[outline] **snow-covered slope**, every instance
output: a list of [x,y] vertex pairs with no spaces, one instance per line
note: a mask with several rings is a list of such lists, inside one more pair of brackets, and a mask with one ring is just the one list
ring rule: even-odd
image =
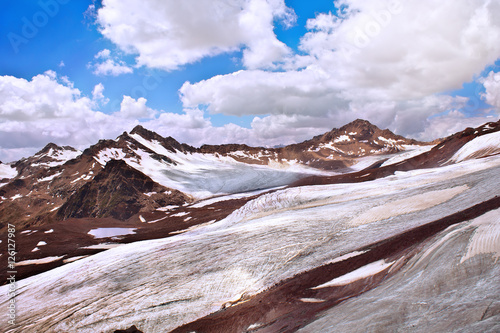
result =
[[381,167],[387,166],[388,165],[392,165],[411,158],[419,155],[429,151],[434,147],[433,145],[430,145],[426,146],[407,146],[405,151],[400,153],[398,153],[391,157],[382,164]]
[[[156,140],[148,140],[137,134],[130,134],[131,138],[140,144],[140,147],[130,147],[133,152],[128,154],[121,148],[109,148],[99,151],[95,159],[103,166],[111,159],[122,159],[129,165],[150,177],[161,185],[178,190],[191,195],[198,200],[216,195],[240,193],[286,185],[305,176],[318,174],[329,175],[334,173],[319,170],[299,164],[294,161],[284,161],[267,165],[249,164],[238,161],[231,157],[217,154],[207,154],[195,152],[184,152],[168,149]],[[161,155],[163,159],[156,158]]]
[[499,288],[500,282],[500,267],[498,260],[500,249],[500,209],[489,212],[471,221],[467,221],[450,227],[427,242],[408,262],[399,272],[376,288],[327,311],[302,328],[299,332],[401,332],[498,332],[500,328],[500,313],[498,309],[500,302]]
[[[495,197],[500,193],[498,183],[490,181],[500,173],[500,156],[494,156],[439,168],[398,173],[392,176],[364,183],[315,186],[285,189],[252,200],[224,220],[172,237],[129,244],[71,263],[48,272],[19,281],[17,299],[17,326],[7,332],[38,332],[43,331],[66,332],[83,332],[110,331],[135,325],[144,332],[165,332],[218,310],[242,303],[283,280],[333,261],[340,257],[349,258],[351,253],[370,251],[369,245],[386,240],[415,228],[445,217]],[[489,271],[482,266],[467,266],[475,275],[487,272],[485,276],[494,276],[498,272],[488,245],[482,250],[472,250],[470,262],[480,255]],[[0,288],[1,301],[0,306],[7,307],[7,285]],[[473,233],[468,233],[461,243],[474,245]],[[432,272],[425,272],[436,278],[440,276],[439,266],[436,261]],[[399,261],[387,269],[400,269],[405,261]],[[427,283],[416,274],[412,284]],[[478,288],[479,296],[492,289]],[[385,263],[393,262],[388,252]],[[432,321],[439,313],[431,310]],[[457,262],[466,251],[463,246]],[[402,282],[389,289],[402,288]],[[440,283],[451,278],[447,273]],[[460,300],[461,294],[449,298]],[[484,280],[484,287],[493,281]],[[304,297],[305,303],[312,300]]]
[[500,131],[483,135],[476,138],[468,142],[461,148],[456,152],[450,160],[452,162],[459,162],[464,161],[469,159],[478,158],[485,156],[496,154],[500,154]]
[[17,174],[18,173],[16,169],[10,165],[8,164],[4,164],[0,162],[0,179],[7,178],[14,178]]

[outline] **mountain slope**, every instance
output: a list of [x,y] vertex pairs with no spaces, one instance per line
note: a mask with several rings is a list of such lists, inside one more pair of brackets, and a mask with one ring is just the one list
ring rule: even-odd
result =
[[[494,330],[500,301],[495,291],[498,272],[500,191],[496,180],[500,167],[500,120],[452,135],[433,147],[391,135],[361,120],[303,143],[275,149],[229,145],[194,148],[138,127],[114,140],[102,140],[77,157],[57,165],[34,168],[35,174],[16,176],[1,188],[0,218],[16,223],[18,290],[18,326],[12,332],[63,331],[95,332],[136,327],[142,332],[190,331],[333,331],[332,326],[355,332],[358,327],[411,331],[416,323],[430,331],[445,331],[456,326],[482,330]],[[367,155],[358,157],[334,157],[331,161],[342,164],[343,174],[334,175],[322,169],[311,168],[310,163],[323,163],[325,154],[334,150],[353,151],[362,144]],[[294,186],[271,188],[280,184],[287,185],[298,179]],[[339,319],[339,313],[349,313],[347,320]],[[0,255],[0,263],[5,266],[8,258]],[[6,286],[2,286],[0,295],[7,295]],[[7,301],[0,297],[0,305],[7,306]],[[428,323],[418,321],[426,314]],[[442,314],[455,320],[443,321]]]
[[169,205],[182,205],[191,199],[178,191],[166,188],[156,183],[140,172],[130,167],[123,160],[110,160],[99,174],[69,197],[63,206],[58,210],[57,217],[62,219],[90,217],[98,218],[111,217],[121,220],[125,220],[138,213],[142,209],[148,211]]
[[432,168],[452,164],[469,159],[475,159],[495,155],[500,153],[500,142],[499,138],[500,126],[500,119],[499,121],[487,123],[477,128],[468,128],[460,132],[454,134],[442,140],[438,145],[431,147],[431,149],[415,156],[410,156],[406,159],[399,159],[400,155],[396,155],[393,161],[389,160],[383,161],[384,163],[379,162],[361,171],[347,174],[332,176],[315,176],[304,178],[291,185],[294,186],[299,186],[319,184],[331,184],[347,182],[361,182],[389,176],[399,171],[411,171],[409,170]]
[[[500,156],[493,156],[429,169],[404,172],[385,178],[357,183],[289,188],[256,197],[224,219],[172,237],[124,245],[66,265],[45,273],[18,282],[19,297],[18,325],[13,332],[33,332],[42,330],[96,332],[127,328],[133,325],[143,332],[165,332],[206,317],[228,319],[211,323],[218,324],[234,322],[249,325],[244,328],[261,329],[292,331],[300,318],[297,314],[319,308],[318,314],[331,309],[347,298],[379,286],[388,290],[376,299],[396,300],[404,306],[405,293],[401,292],[409,282],[413,283],[412,301],[438,305],[445,310],[448,304],[464,304],[461,317],[467,325],[478,325],[487,306],[481,299],[499,303],[498,294],[491,295],[496,280],[486,279],[498,276],[497,251],[492,239],[482,236],[488,229],[497,232],[496,219],[485,218],[485,223],[475,220],[484,213],[499,208],[497,183],[492,181],[500,170]],[[282,282],[290,283],[280,299],[266,298],[266,292]],[[367,316],[380,314],[379,318],[387,318],[383,301],[378,308],[360,309]],[[430,323],[444,319],[439,314],[438,307],[432,306],[428,319]],[[256,304],[263,312],[239,312],[246,304]],[[461,293],[459,287],[475,286],[474,293]],[[396,314],[396,324],[404,321],[406,311]],[[292,283],[295,276],[309,283],[304,285]],[[484,317],[489,318],[495,314],[493,306]],[[457,228],[438,234],[445,228],[451,225]],[[365,303],[370,304],[370,294],[366,293]],[[5,295],[7,286],[2,286],[0,293]],[[353,319],[353,331],[359,327]],[[426,232],[418,234],[419,228],[425,228]],[[288,312],[290,308],[304,311]],[[183,331],[192,331],[192,326]],[[437,260],[438,253],[443,259]]]

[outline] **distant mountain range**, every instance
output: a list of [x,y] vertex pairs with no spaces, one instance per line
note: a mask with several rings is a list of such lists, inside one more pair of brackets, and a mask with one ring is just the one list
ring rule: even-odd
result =
[[[494,170],[500,153],[500,121],[487,123],[477,128],[470,128],[431,143],[408,139],[377,127],[365,120],[356,120],[344,126],[300,143],[277,148],[251,147],[242,144],[206,145],[196,148],[138,126],[114,140],[102,140],[82,152],[68,146],[60,146],[50,143],[33,156],[8,164],[0,163],[0,229],[4,236],[8,223],[16,225],[18,278],[37,279],[35,275],[58,267],[62,269],[108,249],[139,241],[178,239],[183,244],[182,235],[193,235],[201,248],[214,252],[214,258],[222,255],[222,248],[240,253],[230,246],[233,238],[257,233],[267,220],[274,221],[267,234],[260,234],[256,244],[273,234],[276,239],[276,249],[293,248],[302,241],[299,236],[290,245],[280,239],[296,228],[306,234],[313,233],[304,249],[269,261],[278,276],[256,283],[268,291],[257,298],[250,297],[251,292],[214,297],[214,301],[224,309],[242,303],[239,307],[216,314],[217,321],[201,318],[211,313],[205,308],[168,326],[171,330],[186,323],[185,331],[197,331],[209,326],[212,332],[258,331],[258,327],[272,327],[269,331],[279,331],[278,324],[290,325],[290,332],[313,322],[317,313],[333,307],[340,299],[380,285],[379,276],[364,286],[352,285],[352,290],[336,290],[332,295],[312,294],[308,289],[328,281],[301,275],[305,271],[324,270],[335,262],[333,256],[329,261],[314,253],[315,243],[327,236],[332,242],[345,232],[350,242],[361,242],[363,246],[346,247],[360,255],[377,248],[393,255],[390,260],[384,255],[369,255],[366,263],[381,261],[380,272],[386,272],[388,261],[396,271],[418,252],[428,237],[434,237],[447,227],[495,209],[500,189],[497,176],[483,191],[474,186],[484,181],[480,173]],[[289,283],[299,283],[303,301],[292,306],[272,305],[284,313],[296,315],[301,324],[291,324],[291,317],[263,316],[237,322],[234,318],[246,318],[257,302],[287,296]],[[373,221],[399,219],[398,210],[405,216],[387,235],[374,229],[365,229],[372,239],[365,244],[354,236],[359,227]],[[121,326],[113,319],[102,319],[114,328],[126,328],[134,324],[145,332],[164,332],[153,328],[145,317],[128,317]],[[330,233],[337,225],[328,225],[323,214],[329,211],[332,219],[346,215],[351,225]],[[406,234],[411,230],[442,218],[448,221],[415,234]],[[358,267],[352,262],[346,266],[334,266],[347,273]],[[276,258],[272,246],[258,256]],[[317,216],[317,230],[302,231],[301,220],[311,229]],[[281,272],[281,266],[300,260],[295,268]],[[432,209],[449,200],[454,204],[439,211]],[[51,327],[48,322],[40,312],[38,319],[42,327]],[[105,326],[94,322],[89,330],[103,331]],[[279,225],[291,219],[290,230],[284,232]],[[210,237],[212,231],[222,239],[220,247]],[[328,306],[315,306],[329,297],[332,303]],[[315,257],[310,261],[300,261],[302,255]],[[0,263],[6,267],[7,256],[1,255]],[[79,327],[74,318],[70,331]],[[381,199],[385,189],[392,194]],[[303,304],[312,305],[310,314]],[[359,206],[341,206],[359,202]],[[251,290],[257,286],[248,281]],[[101,233],[116,228],[114,233]],[[324,331],[318,326],[311,331]],[[411,207],[420,201],[420,208]],[[130,274],[139,274],[134,267]],[[463,219],[452,214],[463,214]],[[146,306],[140,310],[149,313]],[[165,299],[151,305],[169,301]],[[337,214],[333,207],[339,205]],[[476,207],[471,213],[466,209]],[[255,324],[255,330],[247,328]]]
[[[4,230],[6,222],[14,219],[20,227],[38,226],[51,221],[70,218],[95,217],[112,217],[121,220],[127,220],[142,210],[148,212],[160,207],[194,202],[198,199],[224,194],[231,194],[286,185],[311,174],[326,174],[325,170],[346,173],[364,157],[376,156],[375,160],[382,160],[392,154],[405,151],[420,152],[430,149],[431,145],[395,135],[388,130],[381,130],[367,121],[357,120],[347,125],[304,142],[280,148],[266,148],[235,144],[219,145],[204,145],[199,148],[180,143],[170,137],[165,138],[140,126],[135,127],[130,133],[125,132],[115,140],[102,140],[82,152],[68,146],[60,147],[51,142],[35,155],[7,165],[2,165],[2,182],[0,207],[2,228]],[[105,167],[113,160],[125,161]],[[226,179],[221,179],[218,174],[223,170]],[[114,192],[114,187],[119,187],[121,192]],[[128,206],[124,210],[117,207]],[[150,192],[156,195],[144,195]]]

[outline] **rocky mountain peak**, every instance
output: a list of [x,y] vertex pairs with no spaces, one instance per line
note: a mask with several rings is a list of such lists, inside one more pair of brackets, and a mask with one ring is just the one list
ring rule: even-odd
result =
[[58,146],[57,144],[50,142],[52,143],[49,143],[43,148],[34,155],[37,156],[47,154],[53,155],[55,151],[56,152],[61,152],[67,150],[65,151],[77,152],[78,150],[70,146]]
[[147,129],[140,125],[136,125],[138,126],[134,127],[130,134],[136,134],[149,141],[151,141],[155,140],[160,142],[164,140],[164,138],[160,135],[153,131],[151,131]]
[[52,150],[61,150],[62,148],[54,143],[50,142],[52,143],[49,143],[43,148],[34,155],[40,155],[49,153]]
[[167,137],[163,137],[155,132],[147,129],[140,125],[138,125],[130,132],[130,136],[136,134],[148,141],[152,142],[156,141],[160,143],[163,147],[173,152],[178,151],[191,151],[192,153],[196,149],[186,144],[182,144],[173,138],[169,136]]

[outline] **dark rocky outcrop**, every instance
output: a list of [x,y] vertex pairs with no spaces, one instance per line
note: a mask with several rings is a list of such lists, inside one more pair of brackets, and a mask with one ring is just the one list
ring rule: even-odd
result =
[[[61,219],[91,217],[97,218],[106,217],[111,217],[121,220],[126,220],[146,207],[155,208],[169,204],[178,205],[185,203],[189,198],[177,190],[169,189],[156,183],[150,178],[139,171],[129,166],[122,160],[111,160],[106,165],[104,169],[91,181],[82,186],[77,192],[73,194],[59,210],[56,216]],[[155,193],[154,195],[148,196],[144,193]]]
[[134,325],[129,328],[125,330],[115,330],[114,333],[143,333],[142,331],[138,330],[136,326]]

